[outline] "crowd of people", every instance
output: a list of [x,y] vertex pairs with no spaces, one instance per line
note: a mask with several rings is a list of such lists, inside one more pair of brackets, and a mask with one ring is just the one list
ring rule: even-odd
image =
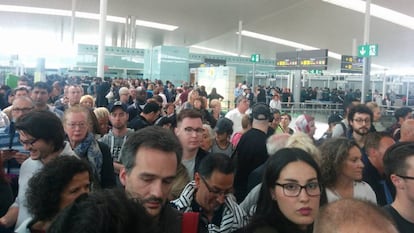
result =
[[131,80],[71,79],[32,83],[30,79],[21,77],[15,89],[0,88],[5,103],[1,110],[0,153],[0,206],[0,232],[104,232],[199,232],[248,233],[333,232],[333,226],[337,232],[414,232],[413,200],[414,180],[414,121],[411,107],[402,107],[394,111],[396,122],[388,129],[380,123],[381,109],[376,102],[360,104],[358,98],[344,99],[344,116],[333,115],[328,118],[329,129],[321,139],[315,139],[315,117],[307,114],[299,115],[294,121],[289,113],[282,111],[294,100],[288,89],[272,89],[270,100],[266,89],[253,90],[241,82],[235,89],[235,107],[224,112],[221,107],[223,97],[213,88],[209,94],[204,86],[192,87],[185,83],[177,87],[168,82],[135,79]]

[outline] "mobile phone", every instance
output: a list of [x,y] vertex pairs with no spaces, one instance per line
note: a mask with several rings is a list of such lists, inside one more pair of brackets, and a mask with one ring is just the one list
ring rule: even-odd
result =
[[2,151],[10,153],[15,153],[19,152],[19,150],[11,148],[4,148],[0,149]]

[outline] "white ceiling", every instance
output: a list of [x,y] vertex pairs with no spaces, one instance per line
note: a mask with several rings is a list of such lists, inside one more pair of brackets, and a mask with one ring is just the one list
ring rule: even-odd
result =
[[[137,19],[152,21],[179,26],[176,31],[166,31],[137,26],[137,47],[144,48],[160,45],[190,46],[195,45],[237,53],[238,29],[239,20],[243,21],[243,29],[329,50],[340,54],[352,55],[353,38],[359,45],[363,43],[364,20],[363,14],[323,2],[318,0],[164,0],[108,0],[108,15],[123,17],[133,14]],[[409,29],[371,16],[370,44],[379,44],[379,56],[372,59],[372,63],[387,67],[391,69],[414,69],[414,31]],[[46,30],[53,33],[52,39],[61,38],[68,38],[70,33],[70,17],[0,12],[0,26],[3,30],[19,28]],[[247,55],[259,53],[265,58],[274,59],[276,52],[292,51],[296,49],[251,38],[243,37],[242,54]],[[77,19],[75,39],[80,42],[91,41],[98,41],[98,21],[82,19]],[[30,0],[2,0],[0,4],[27,6],[71,10],[71,1],[53,0],[34,1]],[[373,3],[414,17],[414,0],[372,0]],[[99,0],[77,0],[76,11],[99,13]],[[107,44],[111,44],[112,38],[120,38],[124,31],[124,26],[117,23],[107,23]],[[335,67],[329,66],[333,70],[340,70],[339,63],[335,61]],[[201,50],[192,49],[193,52],[207,53]],[[32,39],[27,34],[27,39]]]

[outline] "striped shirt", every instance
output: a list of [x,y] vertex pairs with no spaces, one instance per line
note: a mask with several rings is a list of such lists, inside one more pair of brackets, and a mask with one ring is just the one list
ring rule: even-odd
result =
[[[221,219],[221,224],[217,225],[213,223],[208,223],[207,228],[209,233],[219,233],[217,232],[226,233],[230,233],[235,231],[243,227],[247,224],[247,216],[243,209],[236,204],[235,197],[231,194],[226,196],[223,208]],[[194,197],[196,188],[195,182],[193,181],[186,185],[186,186],[178,199],[171,201],[172,205],[180,211],[183,212],[195,212],[198,210],[194,210],[192,206],[192,202],[194,201]]]

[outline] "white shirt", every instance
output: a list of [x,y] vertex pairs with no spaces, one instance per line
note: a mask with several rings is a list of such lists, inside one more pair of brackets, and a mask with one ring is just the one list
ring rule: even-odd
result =
[[[372,189],[369,184],[363,181],[358,181],[360,182],[354,182],[353,198],[363,200],[369,201],[377,205],[377,201],[375,193]],[[342,196],[334,190],[330,189],[331,188],[326,188],[326,192],[328,201],[328,203],[341,199],[342,199]]]
[[231,120],[232,120],[233,124],[233,134],[242,130],[243,128],[241,123],[242,121],[242,119],[245,114],[240,113],[238,109],[239,108],[236,108],[228,112],[225,116],[227,118]]

